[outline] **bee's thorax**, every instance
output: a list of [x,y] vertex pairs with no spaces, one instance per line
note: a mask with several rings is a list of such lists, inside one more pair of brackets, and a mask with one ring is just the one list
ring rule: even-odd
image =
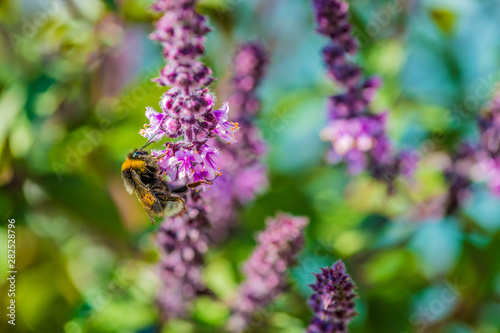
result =
[[131,169],[135,169],[144,170],[146,166],[146,162],[144,160],[136,159],[127,159],[122,165],[121,169],[122,173],[124,170]]

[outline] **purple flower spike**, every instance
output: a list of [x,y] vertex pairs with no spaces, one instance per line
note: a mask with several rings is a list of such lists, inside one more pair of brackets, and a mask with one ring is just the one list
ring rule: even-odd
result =
[[303,231],[309,220],[303,217],[294,217],[287,214],[279,213],[275,219],[267,219],[266,224],[266,230],[260,233],[257,239],[258,243],[256,248],[243,268],[247,280],[239,287],[238,296],[233,303],[233,311],[229,323],[229,329],[234,332],[240,332],[252,324],[248,323],[256,311],[269,304],[286,290],[287,282],[287,269],[296,264],[297,256],[303,245]]
[[358,84],[362,78],[362,73],[358,66],[348,62],[346,58],[348,54],[355,54],[358,49],[357,42],[352,35],[352,29],[349,20],[349,8],[346,2],[338,0],[313,0],[313,5],[316,13],[317,31],[331,39],[331,44],[327,46],[323,49],[323,55],[331,77],[338,82],[347,86],[354,86]]
[[[155,31],[151,34],[150,38],[161,43],[163,47],[163,52],[168,64],[162,69],[160,77],[154,80],[160,84],[171,87],[163,96],[160,103],[161,112],[157,112],[151,108],[147,108],[146,115],[150,123],[139,133],[148,139],[154,136],[156,141],[164,137],[178,139],[173,142],[168,142],[163,153],[168,151],[172,158],[161,164],[163,171],[169,174],[174,174],[172,181],[185,181],[194,179],[194,169],[202,171],[205,167],[206,160],[198,158],[201,152],[211,148],[211,144],[206,142],[211,138],[220,137],[226,142],[236,143],[237,123],[227,121],[229,108],[227,103],[219,110],[214,110],[214,97],[205,87],[213,81],[210,69],[201,63],[198,59],[204,52],[203,44],[205,40],[205,36],[210,30],[206,25],[205,18],[195,11],[195,0],[158,0],[152,8],[165,13],[157,22]],[[211,170],[218,169],[217,161],[211,155],[210,162],[210,169],[205,175],[209,176],[214,174]],[[203,173],[197,172],[197,178]],[[201,164],[201,169],[196,165]]]
[[481,143],[483,148],[487,151],[493,156],[497,156],[500,155],[500,92],[497,97],[493,99],[488,109],[480,119],[479,121],[479,125],[481,133]]
[[[386,113],[374,114],[369,110],[369,106],[382,82],[379,78],[373,77],[365,79],[361,69],[349,60],[349,56],[355,54],[358,50],[358,44],[352,33],[352,28],[349,22],[348,4],[341,0],[312,0],[316,19],[317,31],[330,39],[330,43],[323,49],[323,58],[328,71],[328,77],[343,87],[344,92],[330,98],[328,108],[328,124],[321,132],[321,137],[324,141],[331,142],[331,149],[327,156],[328,161],[333,164],[345,161],[351,174],[367,171],[375,178],[387,183],[389,191],[393,191],[396,177],[401,174],[403,159],[399,154],[394,153],[386,133]],[[411,176],[409,171],[415,168],[405,168],[404,176]]]
[[[267,64],[267,52],[260,43],[248,43],[241,46],[237,52],[234,59],[234,74],[233,81],[234,91],[230,100],[231,104],[238,110],[242,111],[243,109],[249,115],[255,115],[259,109],[259,101],[254,94],[257,87],[263,78]],[[238,116],[243,116],[244,115],[238,112]]]
[[472,194],[472,185],[474,181],[478,181],[485,182],[488,186],[493,194],[500,196],[500,93],[489,104],[483,114],[479,117],[478,122],[480,134],[480,141],[475,143],[462,143],[455,152],[452,152],[449,157],[449,161],[443,170],[448,186],[448,192],[441,198],[429,202],[428,205],[431,209],[426,208],[428,216],[442,216],[454,214]]
[[[164,14],[157,22],[155,31],[150,35],[151,39],[161,43],[167,64],[154,81],[169,88],[162,97],[160,103],[160,113],[148,107],[146,113],[149,123],[139,133],[147,139],[159,140],[165,137],[172,139],[165,143],[165,149],[152,153],[165,156],[158,163],[169,183],[178,186],[193,182],[206,180],[218,182],[215,176],[220,174],[219,151],[215,138],[220,137],[229,142],[236,142],[235,134],[238,130],[238,125],[227,121],[229,108],[226,103],[221,110],[214,110],[215,97],[210,93],[207,87],[213,80],[211,70],[198,60],[204,52],[205,35],[210,31],[203,16],[197,13],[195,9],[196,0],[158,0],[151,8]],[[157,239],[161,252],[161,277],[164,285],[157,299],[164,318],[184,316],[191,301],[200,295],[209,293],[202,281],[203,255],[207,248],[208,238],[208,205],[200,193],[189,191],[185,198],[187,211],[182,216],[170,217],[162,223]],[[208,186],[200,186],[202,190]]]
[[316,280],[315,284],[310,285],[314,293],[309,300],[309,305],[314,313],[314,316],[307,330],[308,333],[344,333],[348,332],[347,325],[357,314],[354,308],[355,306],[354,300],[357,296],[355,292],[356,287],[353,283],[351,278],[345,271],[345,267],[340,259],[333,267],[322,268],[321,273],[315,274]]

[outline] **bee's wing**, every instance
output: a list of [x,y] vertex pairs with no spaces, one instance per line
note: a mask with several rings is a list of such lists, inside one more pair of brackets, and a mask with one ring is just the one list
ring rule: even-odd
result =
[[155,225],[156,222],[155,219],[154,215],[152,215],[151,211],[150,211],[146,209],[145,210],[146,214],[148,218],[153,225]]
[[161,204],[151,191],[142,181],[137,173],[132,169],[132,176],[134,180],[135,184],[135,192],[139,200],[143,206],[148,217],[151,222],[155,225],[155,216],[164,217],[163,208]]
[[133,194],[134,192],[134,187],[132,183],[124,178],[124,185],[126,190],[129,194]]

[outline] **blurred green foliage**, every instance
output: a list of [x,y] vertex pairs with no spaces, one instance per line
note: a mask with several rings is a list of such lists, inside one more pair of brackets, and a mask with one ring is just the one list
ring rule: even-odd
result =
[[[303,332],[311,316],[305,301],[310,293],[308,286],[318,269],[342,257],[358,286],[358,317],[351,323],[351,332],[400,332],[492,333],[500,331],[500,204],[480,183],[474,189],[474,196],[456,216],[439,219],[426,218],[425,203],[447,192],[439,161],[443,151],[453,149],[460,140],[476,137],[475,116],[489,99],[498,78],[500,61],[500,5],[497,0],[415,1],[396,0],[352,1],[352,18],[363,50],[357,59],[370,74],[381,75],[385,83],[374,105],[375,111],[389,110],[389,133],[400,148],[420,149],[422,160],[414,180],[401,180],[398,193],[388,197],[385,187],[366,176],[348,177],[344,168],[328,166],[322,161],[326,146],[317,136],[325,121],[325,99],[337,90],[326,79],[319,51],[326,41],[314,33],[312,12],[308,0],[251,1],[227,0],[201,0],[198,9],[209,16],[214,31],[208,36],[205,62],[213,68],[218,81],[212,86],[221,104],[228,95],[232,51],[237,43],[260,38],[272,53],[270,68],[260,92],[264,107],[258,123],[270,147],[266,161],[270,171],[270,189],[242,211],[240,224],[228,240],[208,253],[205,279],[222,302],[201,298],[194,304],[192,320],[177,320],[161,327],[154,301],[159,282],[156,272],[155,226],[150,225],[138,202],[123,190],[119,169],[125,154],[145,141],[137,134],[145,120],[144,107],[157,105],[163,90],[150,82],[162,66],[160,47],[146,38],[156,17],[147,8],[150,0],[3,0],[0,4],[0,235],[6,235],[7,219],[16,219],[17,269],[17,315],[14,329],[2,318],[0,332],[191,332],[220,332],[228,315],[227,305],[242,278],[240,266],[255,245],[253,234],[263,228],[265,218],[280,210],[310,217],[307,240],[299,265],[290,274],[291,289],[265,312],[265,320],[256,332]],[[0,289],[3,310],[7,301],[6,260],[0,260]],[[6,249],[6,237],[1,236],[1,248]]]

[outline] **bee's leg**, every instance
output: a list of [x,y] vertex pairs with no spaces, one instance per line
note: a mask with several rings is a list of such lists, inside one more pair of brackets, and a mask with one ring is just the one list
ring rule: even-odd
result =
[[165,157],[168,153],[169,152],[166,152],[157,156],[154,156],[153,158],[158,161],[159,160]]
[[203,184],[212,185],[212,183],[211,182],[203,181],[199,181],[193,183],[187,184],[171,190],[172,193],[183,193],[187,191],[189,189],[195,188]]
[[203,184],[211,185],[213,184],[212,182],[204,181],[199,181],[197,182],[191,183],[186,185],[186,187],[190,189],[195,188]]
[[167,203],[165,209],[165,215],[168,216],[172,216],[183,213],[183,212],[187,211],[185,202],[182,198],[173,196],[167,199]]
[[181,186],[177,188],[170,190],[173,194],[174,193],[181,194],[187,191],[188,189],[186,185],[182,185],[184,186]]

